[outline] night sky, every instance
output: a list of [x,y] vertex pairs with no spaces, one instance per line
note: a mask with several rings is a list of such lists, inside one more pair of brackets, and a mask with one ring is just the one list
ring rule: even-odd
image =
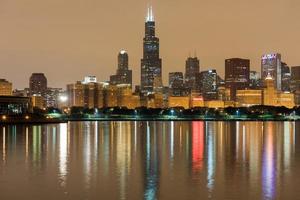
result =
[[[144,24],[148,1],[144,0],[111,0],[107,1],[101,0],[0,0],[0,63],[1,69],[0,78],[5,78],[14,83],[14,88],[21,88],[28,87],[28,80],[32,72],[44,72],[48,79],[48,85],[54,87],[62,87],[77,80],[82,80],[85,75],[96,75],[99,81],[109,80],[109,75],[115,73],[117,65],[117,55],[120,49],[128,50],[130,66],[133,70],[134,83],[139,85],[140,77],[140,60],[142,56],[142,41],[144,33]],[[295,0],[154,0],[150,3],[153,4],[158,37],[160,38],[161,56],[163,60],[163,78],[166,85],[168,73],[172,71],[184,71],[185,61],[188,55],[196,53],[200,60],[201,70],[214,68],[223,76],[225,58],[238,57],[251,59],[251,70],[260,70],[260,58],[262,54],[270,52],[278,52],[282,54],[282,58],[289,66],[300,65],[300,55],[299,51],[300,37],[300,0]]]

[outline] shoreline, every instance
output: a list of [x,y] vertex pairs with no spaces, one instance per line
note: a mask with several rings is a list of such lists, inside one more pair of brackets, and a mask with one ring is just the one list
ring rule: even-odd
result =
[[152,121],[156,122],[179,121],[203,121],[228,122],[295,122],[300,121],[300,119],[217,119],[209,118],[205,119],[201,118],[196,118],[192,119],[186,118],[174,118],[170,119],[160,118],[98,118],[94,119],[88,118],[80,118],[76,119],[72,118],[74,119],[61,119],[29,120],[12,120],[2,121],[1,120],[0,125],[11,125],[28,124],[32,125],[47,124],[55,124],[73,122],[94,122],[121,121]]

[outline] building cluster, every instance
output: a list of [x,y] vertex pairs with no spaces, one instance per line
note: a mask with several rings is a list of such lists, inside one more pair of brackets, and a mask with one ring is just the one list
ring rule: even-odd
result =
[[29,87],[22,90],[12,90],[12,83],[0,78],[0,96],[13,96],[29,98],[32,105],[39,108],[54,107],[82,107],[91,108],[114,107],[122,107],[133,108],[143,106],[154,108],[175,107],[182,107],[186,108],[197,107],[213,107],[213,108],[234,106],[239,107],[257,105],[284,106],[290,108],[300,104],[300,66],[294,66],[290,68],[285,62],[283,62],[279,53],[266,54],[261,57],[261,73],[250,70],[250,59],[236,58],[226,59],[224,64],[225,70],[225,75],[224,80],[219,76],[216,69],[201,70],[200,60],[195,56],[189,56],[185,62],[185,72],[170,72],[168,86],[163,86],[162,75],[162,60],[159,53],[159,39],[155,33],[155,22],[152,8],[149,8],[145,24],[145,35],[143,39],[143,56],[141,60],[141,66],[140,85],[136,85],[133,89],[132,78],[132,70],[129,69],[129,54],[124,50],[120,51],[118,55],[118,66],[115,74],[110,76],[109,81],[102,82],[98,82],[96,76],[86,76],[84,80],[73,83],[67,85],[66,92],[59,88],[49,88],[47,85],[47,79],[43,73],[33,73],[29,80]]

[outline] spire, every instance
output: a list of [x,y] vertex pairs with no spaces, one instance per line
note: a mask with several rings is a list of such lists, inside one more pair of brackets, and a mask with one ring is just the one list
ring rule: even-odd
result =
[[154,20],[154,18],[152,6],[148,6],[147,11],[146,23],[147,22],[153,22]]

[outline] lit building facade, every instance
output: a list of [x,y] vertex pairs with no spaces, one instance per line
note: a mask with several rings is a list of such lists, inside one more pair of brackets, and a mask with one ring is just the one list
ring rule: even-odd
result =
[[77,81],[77,82],[73,84],[69,84],[68,83],[67,88],[68,106],[70,107],[74,106],[77,107],[98,108],[102,108],[103,106],[103,90],[105,83],[99,83],[86,78],[85,79],[85,80],[81,82],[82,81]]
[[185,107],[183,108],[188,109],[190,106],[190,97],[188,96],[170,96],[169,99],[168,103],[168,107]]
[[290,87],[291,91],[295,94],[295,103],[298,105],[300,105],[300,66],[295,66],[291,67],[291,82]]
[[200,72],[197,79],[199,79],[198,84],[197,84],[202,95],[205,101],[216,100],[218,99],[218,84],[217,86],[218,76],[216,70],[213,69],[213,70],[204,71]]
[[266,54],[262,56],[261,61],[261,76],[262,80],[265,80],[269,74],[271,76],[275,83],[275,85],[276,89],[281,91],[282,89],[282,82],[281,63],[281,54],[276,53],[274,54]]
[[124,50],[123,50],[119,52],[118,57],[118,67],[117,71],[115,75],[110,76],[110,84],[116,85],[119,84],[127,84],[132,85],[132,70],[129,70],[129,65],[128,53]]
[[40,95],[44,96],[47,90],[47,80],[46,76],[42,73],[33,73],[30,78],[29,83],[30,94],[33,95]]
[[263,105],[274,106],[284,106],[288,108],[293,108],[295,105],[295,97],[293,93],[288,92],[284,92],[277,90],[276,91],[275,82],[270,74],[269,74],[265,80],[265,87],[263,91]]
[[11,115],[17,115],[29,113],[32,113],[32,106],[31,99],[27,97],[6,96],[0,96],[0,114]]
[[261,83],[260,73],[256,71],[250,71],[250,79],[249,88],[251,89],[258,90],[256,89],[261,89],[262,87],[262,81]]
[[155,24],[154,17],[152,9],[152,7],[148,8],[148,13],[146,18],[145,27],[145,36],[143,40],[143,57],[141,60],[141,95],[143,98],[149,95],[149,94],[153,94],[155,89],[154,86],[155,79],[162,80],[162,60],[160,59],[159,52],[159,40],[160,39],[155,36]]
[[196,82],[196,78],[198,75],[200,71],[200,62],[198,58],[196,57],[188,57],[186,61],[185,68],[185,83],[188,89],[192,90],[196,90],[197,89]]
[[291,78],[291,74],[289,66],[286,63],[282,62],[281,63],[281,80],[282,84],[281,82],[282,91],[287,92],[291,91],[290,90]]
[[186,87],[184,83],[184,79],[183,74],[182,72],[172,72],[170,73],[169,74],[169,84],[170,96],[187,96],[189,92]]
[[229,89],[230,91],[230,100],[235,102],[236,98],[236,90],[242,90],[248,88],[249,88],[250,78],[250,59],[232,58],[230,59],[226,59],[225,62],[225,87]]
[[236,97],[236,106],[241,107],[247,107],[255,105],[260,105],[262,104],[263,94],[262,90],[246,89],[248,90],[237,90]]
[[44,107],[44,98],[40,95],[33,95],[32,97],[31,95],[32,106],[35,108],[43,109]]
[[12,83],[4,79],[0,79],[0,96],[12,96]]

